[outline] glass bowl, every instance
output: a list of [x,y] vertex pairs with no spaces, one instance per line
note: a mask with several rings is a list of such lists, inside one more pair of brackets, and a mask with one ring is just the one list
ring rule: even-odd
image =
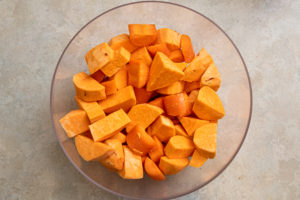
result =
[[[60,144],[67,157],[80,173],[102,189],[123,197],[135,199],[166,199],[173,198],[190,193],[204,186],[215,178],[228,166],[239,150],[245,138],[251,117],[252,101],[251,85],[246,66],[238,50],[226,33],[211,20],[194,10],[180,5],[164,2],[137,2],[116,7],[101,14],[86,24],[71,40],[63,52],[59,60],[53,76],[50,101],[53,124]],[[199,169],[187,167],[176,175],[168,176],[165,181],[157,182],[146,176],[140,180],[124,180],[117,174],[108,170],[100,164],[95,162],[88,163],[81,159],[76,150],[73,140],[68,138],[59,123],[59,119],[69,111],[77,108],[74,98],[75,90],[72,81],[72,76],[81,71],[89,72],[84,57],[88,50],[100,43],[107,41],[112,37],[122,33],[128,33],[127,25],[134,23],[155,24],[157,28],[167,27],[190,36],[196,53],[204,47],[212,56],[221,74],[222,84],[218,92],[224,104],[226,115],[218,124],[217,153],[215,159],[207,161],[205,165]]]

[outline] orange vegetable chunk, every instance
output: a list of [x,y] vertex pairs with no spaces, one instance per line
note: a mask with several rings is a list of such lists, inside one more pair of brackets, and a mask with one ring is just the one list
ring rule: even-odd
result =
[[175,128],[173,122],[167,117],[162,115],[161,114],[151,126],[151,134],[157,136],[158,139],[163,142],[167,142],[171,137],[175,135]]
[[144,62],[140,61],[132,61],[134,62],[130,62],[128,66],[128,80],[129,84],[137,88],[141,88],[145,86],[148,80],[149,74],[149,68]]
[[128,71],[126,66],[123,66],[118,72],[108,79],[111,80],[115,80],[115,82],[117,90],[119,90],[128,86],[127,81],[128,83],[128,78],[127,71]]
[[105,92],[107,96],[112,95],[110,94],[115,94],[117,91],[117,86],[116,81],[114,78],[113,80],[109,80],[101,83],[105,88]]
[[175,63],[178,68],[183,71],[186,67],[187,65],[188,64],[183,62],[181,63]]
[[179,120],[182,125],[188,134],[189,136],[193,136],[194,133],[196,129],[197,129],[205,124],[209,123],[209,121],[203,120],[198,119],[190,117],[180,117]]
[[188,100],[191,104],[192,107],[194,103],[198,96],[199,92],[198,90],[194,90],[192,91],[191,91],[188,97]]
[[94,141],[102,141],[120,132],[126,125],[130,123],[130,119],[125,112],[121,109],[117,111],[94,123],[89,126]]
[[187,137],[179,135],[174,135],[176,136],[171,137],[164,149],[165,155],[169,158],[185,158],[189,157],[194,150],[195,148],[192,140]]
[[141,47],[144,46],[147,46],[153,44],[156,40],[157,36],[157,32],[156,28],[154,24],[130,24],[128,25],[130,36],[129,34],[130,40],[134,45]]
[[203,86],[199,91],[198,97],[194,103],[193,107],[193,111],[200,119],[211,120],[216,120],[220,119],[225,115],[225,111],[221,100],[214,90],[207,86]]
[[193,90],[201,88],[200,87],[200,81],[195,81],[191,82],[186,82],[185,85],[185,89],[184,89],[186,93],[188,93],[192,91]]
[[123,147],[121,141],[117,139],[109,139],[105,141],[105,145],[106,144],[111,147],[114,151],[113,153],[106,158],[100,161],[104,166],[114,171],[122,170],[123,168],[124,160],[124,156]]
[[188,82],[199,81],[200,81],[202,75],[205,71],[206,69],[201,60],[199,56],[196,56],[189,65],[190,66],[186,67],[184,71],[184,75],[183,80]]
[[73,76],[73,81],[76,91],[76,95],[81,99],[88,102],[101,100],[102,99],[106,98],[105,90],[104,86],[103,86],[94,79],[84,72],[79,72]]
[[108,43],[113,50],[116,50],[120,48],[121,47],[125,48],[127,51],[132,52],[138,48],[138,47],[134,45],[130,42],[129,35],[124,33],[125,34],[121,34],[112,38],[111,39]]
[[168,47],[171,50],[175,50],[180,49],[180,46],[181,34],[180,34],[173,30],[168,28],[160,28],[162,29],[158,29],[157,34],[157,39],[156,43],[161,44],[161,43],[165,43]]
[[160,43],[162,44],[155,44],[151,46],[146,47],[148,48],[148,50],[153,57],[155,56],[157,52],[161,52],[165,54],[167,56],[169,56],[171,52],[170,51],[165,43]]
[[123,146],[124,152],[124,156],[125,160],[124,161],[124,166],[122,170],[118,171],[118,173],[122,178],[127,179],[139,179],[143,178],[143,166],[141,156],[136,154],[132,151],[126,146]]
[[158,162],[163,155],[164,157],[164,152],[163,147],[164,149],[163,145],[159,139],[155,136],[153,136],[153,138],[155,142],[155,146],[150,150],[149,155],[151,159],[155,162]]
[[72,138],[73,137],[79,134],[81,134],[89,130],[89,120],[87,115],[85,111],[81,110],[73,110],[68,113],[63,117],[59,120],[59,121],[61,125],[65,131],[68,137]]
[[149,92],[145,90],[147,89],[143,88],[134,88],[134,90],[136,98],[136,102],[137,104],[146,103],[151,99],[154,93],[155,92]]
[[186,63],[190,63],[193,59],[195,55],[192,44],[190,37],[187,35],[181,35],[181,41],[180,43],[182,51],[183,56]]
[[110,139],[117,139],[121,141],[121,143],[125,143],[126,141],[126,135],[121,132],[118,133],[109,138]]
[[154,59],[150,68],[149,80],[147,84],[147,91],[151,91],[166,87],[179,80],[184,76],[184,73],[179,69],[178,68],[175,63],[170,60],[167,56],[160,52],[158,52],[154,58]]
[[202,48],[197,55],[200,59],[206,69],[211,63],[212,65],[213,61],[213,60],[209,53],[205,50],[207,49]]
[[136,100],[133,88],[132,86],[128,86],[126,87],[121,89],[114,94],[109,96],[105,99],[101,101],[99,101],[99,105],[101,106],[105,113],[111,113],[122,108],[126,113],[132,106],[136,104]]
[[77,135],[75,138],[75,145],[79,154],[84,160],[89,161],[100,161],[106,158],[114,152],[114,151],[111,147],[106,144],[99,142],[95,142],[90,138],[86,136],[82,135]]
[[172,51],[168,57],[174,62],[179,63],[184,62],[184,58],[181,50],[179,49]]
[[193,154],[189,163],[189,165],[193,167],[198,168],[204,165],[204,164],[207,160],[208,158],[202,155],[202,153],[201,153],[196,149]]
[[169,158],[165,156],[162,156],[159,163],[159,167],[164,174],[167,175],[172,175],[177,173],[183,169],[187,166],[189,162],[188,158]]
[[154,100],[149,102],[150,105],[153,105],[158,107],[162,109],[164,109],[163,100],[164,97],[160,97],[155,99]]
[[152,59],[146,47],[141,47],[143,48],[140,48],[134,51],[131,55],[130,62],[134,62],[139,61],[143,62],[148,66],[150,66],[152,62]]
[[196,130],[194,136],[193,141],[195,145],[199,152],[203,155],[208,158],[214,158],[216,154],[216,150],[217,124],[215,123],[210,123],[202,126]]
[[214,63],[213,63],[209,65],[209,66],[206,70],[202,76],[201,81],[201,86],[208,86],[214,90],[217,91],[219,89],[221,82],[221,78],[218,70]]
[[183,136],[188,137],[188,135],[184,129],[180,124],[176,124],[175,127],[175,131],[176,135],[179,135]]
[[166,95],[169,95],[181,93],[184,89],[184,86],[185,82],[183,81],[177,81],[172,84],[168,86],[157,90],[157,94],[158,93]]
[[79,98],[76,96],[75,95],[75,99],[78,105],[81,109],[85,111],[88,117],[90,122],[93,123],[96,121],[105,117],[105,114],[103,110],[100,105],[96,102],[87,102],[83,101]]
[[166,179],[165,178],[165,177],[163,173],[162,172],[155,163],[156,162],[153,162],[150,158],[146,157],[144,165],[145,171],[148,175],[150,177],[155,180],[161,181]]
[[189,101],[188,103],[188,98],[186,94],[184,93],[178,93],[180,94],[176,94],[167,96],[166,95],[163,99],[165,109],[167,114],[171,116],[185,116],[189,114],[190,114],[191,107]]
[[104,81],[105,75],[101,70],[98,70],[98,71],[92,74],[91,77],[100,83],[102,82],[103,79]]

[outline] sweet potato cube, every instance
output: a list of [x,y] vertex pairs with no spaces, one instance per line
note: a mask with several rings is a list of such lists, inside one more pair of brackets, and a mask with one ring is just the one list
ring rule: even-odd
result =
[[164,109],[163,101],[163,97],[161,97],[154,99],[154,100],[149,102],[148,104],[156,106],[162,109]]
[[155,142],[155,146],[150,150],[149,155],[151,159],[155,162],[158,162],[163,155],[164,157],[164,152],[163,148],[164,149],[163,145],[159,139],[155,136],[153,136],[153,138]]
[[180,43],[183,56],[186,63],[190,63],[193,59],[195,55],[192,44],[190,37],[187,35],[181,35],[181,41]]
[[106,97],[107,96],[108,96],[116,93],[117,91],[117,84],[115,79],[111,80],[105,81],[101,83],[105,88]]
[[183,80],[188,82],[199,81],[200,81],[202,75],[206,69],[201,60],[199,56],[196,56],[192,61],[188,67],[186,67],[184,71],[184,75]]
[[189,157],[194,150],[195,148],[193,142],[190,138],[179,135],[174,135],[176,136],[171,137],[164,149],[165,155],[169,158],[185,158]]
[[189,165],[193,167],[198,168],[204,165],[204,164],[207,160],[208,158],[203,155],[196,149],[195,151],[194,149],[194,152],[190,160]]
[[194,103],[193,107],[193,111],[200,119],[211,120],[216,120],[220,119],[225,115],[225,111],[221,100],[214,90],[207,86],[203,86],[199,91],[198,97]]
[[75,95],[75,99],[78,105],[81,109],[85,111],[88,117],[90,122],[93,123],[96,121],[105,117],[105,113],[104,112],[100,105],[96,102],[86,102],[82,100],[76,96]]
[[100,69],[106,76],[110,77],[117,73],[121,68],[129,62],[130,58],[130,52],[125,49],[126,48],[121,47],[120,48],[114,51],[114,56],[112,60]]
[[212,65],[213,61],[213,60],[209,53],[203,48],[202,48],[197,55],[200,59],[206,69],[211,63]]
[[148,66],[150,66],[152,62],[152,59],[146,47],[141,47],[143,48],[140,48],[134,51],[131,55],[130,62],[142,61],[143,62]]
[[186,131],[184,129],[180,124],[177,124],[173,127],[175,127],[175,131],[176,135],[180,135],[183,136],[188,137],[188,135]]
[[164,106],[165,109],[167,114],[171,116],[185,116],[190,114],[191,112],[191,106],[189,102],[188,101],[188,96],[184,93],[181,93],[177,94],[166,96],[163,98]]
[[147,91],[151,91],[159,89],[167,86],[181,79],[184,75],[184,73],[179,69],[178,68],[175,63],[170,60],[167,56],[160,52],[158,52],[154,58],[150,69],[149,80],[147,84]]
[[125,49],[131,53],[132,52],[138,48],[138,47],[134,45],[130,42],[129,35],[124,33],[125,34],[121,34],[112,38],[111,39],[108,43],[113,50],[116,50],[120,48],[121,47],[125,48]]
[[105,76],[105,74],[100,70],[98,70],[98,71],[92,74],[91,77],[100,83],[104,80]]
[[117,139],[109,139],[105,141],[105,145],[106,144],[111,147],[114,151],[113,153],[106,158],[100,161],[104,166],[114,171],[122,170],[123,168],[124,160],[124,156],[123,147],[121,141]]
[[129,34],[130,40],[134,45],[141,47],[144,46],[147,46],[153,44],[156,40],[157,36],[157,32],[156,28],[154,24],[130,24],[128,25],[130,36]]
[[114,56],[114,52],[112,48],[106,43],[105,42],[98,45],[92,49],[86,54],[85,59],[88,65],[90,74],[94,74],[96,72],[111,61],[112,60]]
[[193,105],[196,100],[199,93],[199,91],[198,90],[195,90],[191,91],[188,97],[188,100],[191,104],[192,107]]
[[138,125],[142,128],[145,129],[157,119],[164,111],[160,108],[156,106],[147,104],[143,103],[145,104],[139,104],[132,107],[128,113],[128,116],[131,120],[131,122],[127,125],[126,130],[128,133],[134,126]]
[[117,139],[121,141],[121,143],[125,143],[126,141],[126,135],[121,132],[118,133],[109,138],[110,139]]
[[102,141],[120,132],[126,125],[130,123],[130,119],[125,112],[121,109],[117,111],[94,123],[89,126],[93,139],[98,142]]
[[123,146],[124,152],[124,166],[122,170],[118,171],[118,173],[122,178],[127,179],[139,179],[143,178],[143,167],[142,163],[141,156],[136,154],[132,151],[126,146]]
[[76,95],[81,99],[88,102],[101,100],[102,99],[106,98],[105,90],[104,86],[103,86],[94,79],[84,72],[82,72],[75,74],[73,77],[73,81],[76,91]]
[[100,161],[106,158],[114,152],[114,151],[111,147],[106,144],[99,142],[95,142],[90,138],[86,136],[82,135],[77,135],[75,138],[75,145],[79,154],[84,160],[89,161]]
[[115,80],[115,82],[117,90],[119,90],[128,86],[127,81],[128,83],[127,66],[123,66],[118,72],[108,79],[111,80]]
[[187,64],[188,63],[181,62],[183,63],[175,63],[178,68],[182,71],[186,68]]
[[129,85],[131,85],[137,88],[141,88],[145,86],[148,80],[149,76],[149,68],[144,62],[140,61],[133,61],[135,62],[130,62],[128,66],[128,81]]
[[169,158],[165,156],[162,156],[159,163],[159,167],[164,174],[167,175],[172,175],[177,173],[183,169],[187,166],[189,162],[188,158]]
[[213,63],[209,65],[209,66],[204,73],[201,78],[201,86],[208,86],[214,90],[217,91],[219,89],[221,82],[221,78],[218,70],[214,63]]
[[161,114],[151,126],[151,134],[157,136],[158,139],[163,142],[167,142],[171,137],[175,135],[175,128],[173,122],[167,117],[162,115]]
[[169,56],[171,52],[168,48],[166,44],[164,43],[160,43],[162,44],[155,44],[151,46],[149,46],[147,47],[149,52],[150,52],[151,56],[155,57],[153,56],[155,56],[157,52],[161,52],[165,54],[167,56]]
[[136,98],[136,102],[137,104],[146,103],[151,99],[154,93],[155,92],[150,91],[152,92],[145,91],[147,90],[144,88],[134,88],[134,90]]
[[216,154],[216,150],[217,124],[215,123],[209,123],[202,126],[196,130],[194,136],[193,141],[195,145],[195,146],[201,154],[202,153],[205,157],[210,158],[214,158]]
[[172,51],[171,52],[168,57],[174,62],[179,63],[184,62],[184,58],[181,50],[179,49]]
[[141,126],[138,125],[134,127],[128,132],[126,139],[126,141],[130,149],[131,148],[133,150],[137,150],[141,152],[142,152],[143,155],[146,155],[156,144],[155,142],[150,135],[149,136]]
[[59,120],[59,121],[61,125],[65,131],[68,137],[72,138],[73,137],[79,134],[81,134],[89,130],[89,120],[87,115],[85,111],[81,110],[75,110],[71,111]]
[[185,82],[183,81],[177,81],[172,84],[168,86],[157,90],[157,94],[158,93],[166,95],[169,95],[181,93],[184,89],[184,86]]
[[136,104],[136,100],[133,88],[132,86],[128,86],[126,87],[121,89],[114,94],[109,96],[105,99],[101,101],[99,101],[99,105],[101,106],[105,113],[111,113],[122,108],[125,112],[129,112],[128,111],[132,106]]
[[190,117],[180,117],[179,120],[182,125],[188,134],[189,136],[193,136],[194,133],[196,129],[197,129],[205,124],[208,124],[209,122],[210,121],[202,120]]
[[185,89],[184,89],[186,93],[188,93],[192,91],[193,90],[201,88],[200,87],[200,81],[195,81],[191,82],[186,82],[185,85]]
[[156,166],[155,162],[150,159],[151,158],[146,157],[144,165],[145,171],[148,175],[150,177],[155,180],[156,180],[160,181],[165,180],[166,177],[164,175],[157,165]]
[[162,29],[158,29],[157,34],[157,39],[156,43],[161,44],[161,43],[165,43],[171,51],[172,50],[180,49],[180,46],[181,34],[180,34],[173,30],[168,28],[160,28]]

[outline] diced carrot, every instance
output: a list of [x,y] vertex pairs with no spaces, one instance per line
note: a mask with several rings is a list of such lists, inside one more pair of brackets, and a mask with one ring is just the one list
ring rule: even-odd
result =
[[193,59],[195,55],[192,44],[190,37],[187,35],[181,35],[181,41],[180,43],[183,56],[186,63],[190,63]]
[[154,179],[155,180],[156,180],[160,181],[165,180],[165,176],[164,175],[155,163],[156,162],[153,162],[150,158],[146,157],[144,165],[145,171],[148,175],[150,177]]
[[130,36],[129,34],[130,40],[134,45],[141,47],[144,46],[147,46],[153,44],[156,40],[157,36],[157,32],[156,28],[154,24],[130,24],[128,25]]

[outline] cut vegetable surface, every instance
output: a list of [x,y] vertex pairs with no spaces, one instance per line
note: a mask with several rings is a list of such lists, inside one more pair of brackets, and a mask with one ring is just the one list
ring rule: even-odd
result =
[[132,61],[128,66],[128,83],[133,86],[137,88],[141,88],[145,86],[148,80],[149,74],[149,68],[144,62],[140,61]]
[[150,45],[154,43],[157,37],[157,32],[156,28],[154,24],[130,24],[128,25],[130,36],[130,40],[134,45],[139,46],[146,46]]
[[181,35],[181,43],[180,41],[183,56],[186,63],[190,63],[193,59],[195,55],[192,44],[190,37],[187,35]]
[[143,178],[143,168],[141,156],[136,154],[132,151],[126,146],[123,146],[124,152],[124,166],[122,170],[118,171],[118,173],[122,178],[127,179],[139,179]]
[[75,95],[75,99],[79,107],[85,111],[91,123],[95,122],[96,121],[105,117],[105,114],[103,110],[100,105],[96,102],[86,102],[82,100],[76,96]]
[[145,170],[148,175],[152,178],[159,181],[164,180],[165,180],[165,176],[164,175],[155,163],[156,162],[153,162],[150,158],[146,157],[144,165]]
[[171,137],[166,146],[164,149],[164,151],[167,157],[170,158],[185,158],[189,157],[194,150],[195,148],[192,140],[187,137],[185,137],[180,135],[176,135],[172,137]]
[[180,117],[179,120],[182,125],[188,134],[189,136],[193,136],[194,133],[196,129],[197,129],[205,124],[207,124],[210,122],[206,120],[201,120],[196,118],[188,117]]
[[162,115],[160,115],[156,121],[151,125],[151,134],[157,136],[158,139],[163,142],[167,142],[171,137],[175,135],[175,128],[173,122],[169,118]]
[[106,144],[111,147],[114,151],[113,153],[106,158],[100,161],[103,165],[112,170],[121,170],[123,169],[124,159],[123,147],[121,141],[117,139],[109,139],[105,141],[105,145]]
[[177,173],[183,169],[187,166],[189,162],[188,158],[169,158],[165,156],[162,156],[159,163],[159,167],[164,174],[167,175],[172,175]]
[[120,48],[121,47],[125,48],[127,51],[132,52],[138,48],[138,47],[132,44],[129,38],[129,35],[124,33],[125,34],[121,34],[112,38],[108,43],[113,50],[116,50]]

